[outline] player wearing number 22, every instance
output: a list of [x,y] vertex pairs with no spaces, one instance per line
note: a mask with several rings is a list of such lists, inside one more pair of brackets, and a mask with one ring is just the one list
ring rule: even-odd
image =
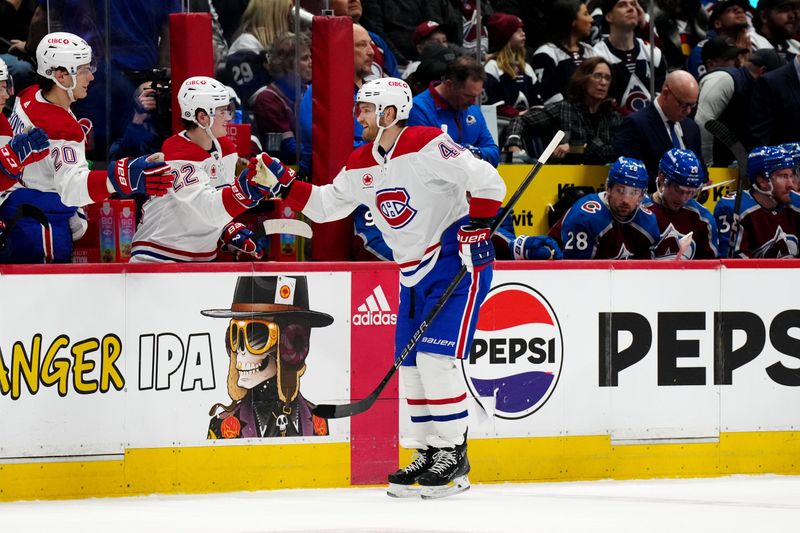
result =
[[[78,121],[70,109],[71,103],[86,97],[95,71],[91,48],[82,38],[69,33],[57,32],[46,35],[38,44],[36,52],[38,81],[19,94],[10,121],[16,137],[32,128],[42,128],[49,138],[49,149],[31,145],[22,159],[25,165],[19,178],[20,183],[1,199],[0,217],[15,221],[8,237],[8,255],[2,260],[17,263],[52,262],[71,262],[72,241],[79,238],[86,230],[86,222],[79,208],[108,198],[114,193],[125,197],[135,195],[163,195],[171,183],[167,165],[143,157],[110,161],[107,170],[90,170],[85,155],[85,142],[92,125],[87,121]],[[19,217],[25,207],[31,206],[39,213],[38,220],[28,216]]]
[[330,185],[314,186],[294,179],[294,173],[279,162],[263,156],[269,172],[266,178],[272,189],[314,221],[323,222],[344,218],[362,203],[369,208],[401,271],[401,289],[394,350],[399,353],[464,264],[468,273],[404,361],[400,369],[411,420],[411,432],[401,440],[401,445],[417,450],[409,466],[389,475],[389,495],[437,497],[467,490],[469,465],[466,454],[467,393],[457,360],[467,356],[473,337],[479,308],[490,287],[494,256],[489,227],[505,195],[505,184],[493,166],[472,156],[438,128],[405,125],[413,102],[408,84],[396,78],[384,78],[365,83],[357,95],[358,122],[363,126],[363,137],[368,143],[356,149]]
[[549,235],[561,243],[565,259],[653,259],[654,247],[661,237],[657,220],[653,213],[641,206],[648,184],[648,175],[643,163],[636,159],[620,157],[611,165],[604,192],[587,195],[574,204],[560,221],[551,228]]
[[261,200],[264,194],[247,182],[254,176],[255,162],[236,177],[235,170],[237,155],[234,145],[226,136],[226,125],[232,118],[230,97],[226,86],[211,77],[197,76],[184,81],[178,91],[178,98],[184,130],[167,139],[162,146],[174,182],[166,195],[148,200],[143,207],[142,222],[136,232],[132,243],[131,262],[192,262],[211,261],[216,258],[218,239],[223,246],[238,255],[260,258],[264,253],[252,231],[242,224],[231,220]]

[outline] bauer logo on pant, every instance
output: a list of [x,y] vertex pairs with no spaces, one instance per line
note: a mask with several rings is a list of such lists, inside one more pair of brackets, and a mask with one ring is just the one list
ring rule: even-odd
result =
[[526,417],[540,409],[549,399],[556,387],[561,373],[563,358],[563,342],[561,328],[556,315],[549,303],[538,291],[526,285],[518,283],[507,283],[495,287],[491,290],[481,308],[475,337],[468,359],[462,363],[469,388],[479,403],[490,397],[495,397],[495,417],[506,419],[518,419]]

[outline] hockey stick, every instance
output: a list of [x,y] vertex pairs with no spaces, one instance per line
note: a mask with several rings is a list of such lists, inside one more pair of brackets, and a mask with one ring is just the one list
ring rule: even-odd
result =
[[737,161],[738,171],[738,176],[736,194],[734,202],[733,219],[731,225],[728,252],[728,258],[733,257],[733,253],[735,242],[738,237],[739,221],[741,202],[745,181],[748,181],[747,176],[747,163],[748,155],[747,151],[731,130],[721,122],[717,120],[711,120],[705,123],[705,129],[731,151]]
[[[410,340],[396,359],[393,365],[372,393],[360,400],[346,404],[320,404],[313,408],[312,412],[317,416],[328,419],[348,417],[362,413],[371,407],[398,369],[405,358],[415,346],[429,326],[437,316],[459,284],[466,273],[466,268],[462,265],[456,276],[413,334]],[[495,234],[498,228],[509,214],[515,204],[541,169],[546,163],[552,153],[564,137],[564,132],[559,130],[544,150],[531,170],[495,219],[490,228],[490,236]]]

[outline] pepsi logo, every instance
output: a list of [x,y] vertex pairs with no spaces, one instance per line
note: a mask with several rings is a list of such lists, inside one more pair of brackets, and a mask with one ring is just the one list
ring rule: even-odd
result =
[[538,411],[551,397],[559,381],[563,363],[563,341],[561,327],[553,308],[542,294],[527,285],[514,282],[493,287],[481,307],[474,340],[468,358],[462,361],[462,367],[469,389],[478,403],[486,402],[488,396],[494,398],[494,417],[511,420],[524,418]]

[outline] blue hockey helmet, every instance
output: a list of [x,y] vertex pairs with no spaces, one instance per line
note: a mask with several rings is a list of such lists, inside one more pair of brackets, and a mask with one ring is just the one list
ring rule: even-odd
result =
[[665,153],[662,157],[659,163],[659,171],[663,173],[667,181],[678,185],[695,189],[701,187],[705,181],[705,175],[701,164],[695,153],[690,150],[674,148]]
[[637,159],[621,156],[611,165],[607,179],[607,184],[619,184],[641,189],[647,189],[649,181],[649,177],[645,166],[643,162]]
[[792,142],[779,145],[780,148],[784,149],[793,160],[795,169],[797,172],[797,167],[800,167],[800,143],[796,142]]
[[763,146],[753,149],[748,156],[747,173],[753,183],[757,175],[763,175],[769,177],[774,171],[785,168],[794,168],[796,161],[794,157],[783,148],[779,146]]

